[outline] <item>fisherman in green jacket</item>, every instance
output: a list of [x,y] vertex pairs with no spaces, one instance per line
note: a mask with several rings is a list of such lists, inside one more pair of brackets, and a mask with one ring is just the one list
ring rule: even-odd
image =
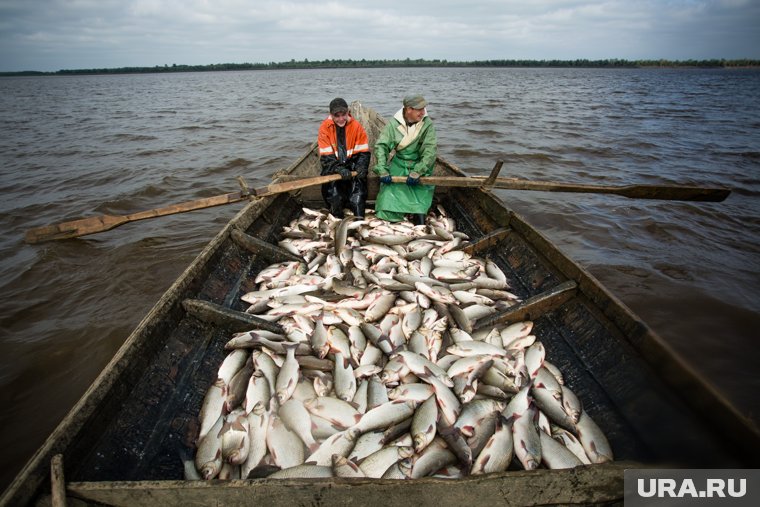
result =
[[[404,221],[406,214],[412,214],[412,222],[416,225],[423,225],[428,211],[431,205],[435,186],[420,184],[420,177],[432,174],[436,158],[437,142],[435,129],[425,110],[427,102],[422,95],[410,95],[403,98],[403,107],[395,114],[382,131],[374,147],[374,152],[377,162],[373,170],[380,178],[381,183],[375,206],[377,217],[392,222]],[[407,178],[405,183],[392,183],[391,176],[403,176]],[[389,160],[389,156],[394,149],[396,154]]]

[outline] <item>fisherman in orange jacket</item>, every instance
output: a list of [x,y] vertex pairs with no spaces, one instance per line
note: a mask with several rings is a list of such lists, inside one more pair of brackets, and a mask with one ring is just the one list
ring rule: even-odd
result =
[[[322,175],[340,174],[343,179],[322,185],[322,195],[333,216],[341,219],[344,215],[343,208],[348,207],[357,217],[364,218],[367,195],[367,176],[370,159],[368,137],[362,125],[350,115],[346,101],[341,98],[336,98],[329,103],[330,114],[320,125],[318,136],[318,145]],[[356,176],[352,177],[351,171],[357,172]]]

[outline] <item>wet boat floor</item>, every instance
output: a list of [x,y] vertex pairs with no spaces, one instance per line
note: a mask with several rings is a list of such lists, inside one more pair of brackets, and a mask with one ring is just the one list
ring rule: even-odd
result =
[[[183,479],[182,456],[192,458],[198,427],[198,415],[205,394],[227,352],[223,348],[233,333],[226,329],[212,326],[184,314],[178,302],[173,306],[166,320],[153,326],[147,339],[115,387],[116,396],[94,409],[97,415],[66,455],[67,481],[122,481]],[[535,319],[534,332],[546,347],[546,358],[562,370],[567,385],[580,397],[585,409],[607,435],[617,460],[680,463],[690,465],[735,464],[700,420],[663,386],[657,375],[645,364],[618,330],[614,328],[584,296],[579,295],[552,312]],[[249,253],[228,240],[187,287],[183,297],[207,300],[242,311],[248,306],[239,299],[242,294],[256,289],[253,278],[273,261]],[[476,255],[494,260],[506,272],[513,293],[524,299],[540,293],[566,280],[552,269],[551,264],[518,234],[510,234],[494,247]],[[283,196],[245,232],[261,239],[275,241],[279,230],[301,211],[301,203]],[[474,241],[489,231],[482,231],[467,202],[448,199],[442,203],[462,231]]]

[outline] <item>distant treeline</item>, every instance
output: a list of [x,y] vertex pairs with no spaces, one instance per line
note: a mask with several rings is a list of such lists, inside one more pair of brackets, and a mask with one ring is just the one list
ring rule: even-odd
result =
[[24,71],[18,72],[0,72],[1,76],[44,75],[112,74],[145,73],[227,71],[292,69],[412,67],[513,67],[582,68],[641,68],[650,67],[727,68],[760,67],[760,60],[744,59],[731,60],[721,59],[697,60],[634,60],[614,59],[592,60],[587,59],[565,60],[497,60],[459,61],[416,59],[407,59],[380,60],[354,59],[297,60],[293,59],[287,62],[251,63],[229,63],[202,65],[167,64],[162,66],[79,69],[65,69],[53,72]]

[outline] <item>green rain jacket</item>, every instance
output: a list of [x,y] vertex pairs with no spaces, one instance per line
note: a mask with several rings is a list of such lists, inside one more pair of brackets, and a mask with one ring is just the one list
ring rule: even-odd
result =
[[[413,171],[424,177],[432,174],[435,163],[437,148],[437,141],[435,129],[429,117],[425,115],[418,126],[419,132],[409,144],[399,149],[398,146],[408,132],[401,109],[388,123],[381,133],[374,147],[374,152],[377,162],[372,171],[381,176],[386,173],[395,176],[406,176]],[[431,206],[435,186],[419,184],[411,187],[405,183],[393,183],[389,184],[381,184],[375,206],[377,217],[394,222],[404,220],[404,214],[426,214]],[[389,162],[389,155],[395,149],[396,153]]]

